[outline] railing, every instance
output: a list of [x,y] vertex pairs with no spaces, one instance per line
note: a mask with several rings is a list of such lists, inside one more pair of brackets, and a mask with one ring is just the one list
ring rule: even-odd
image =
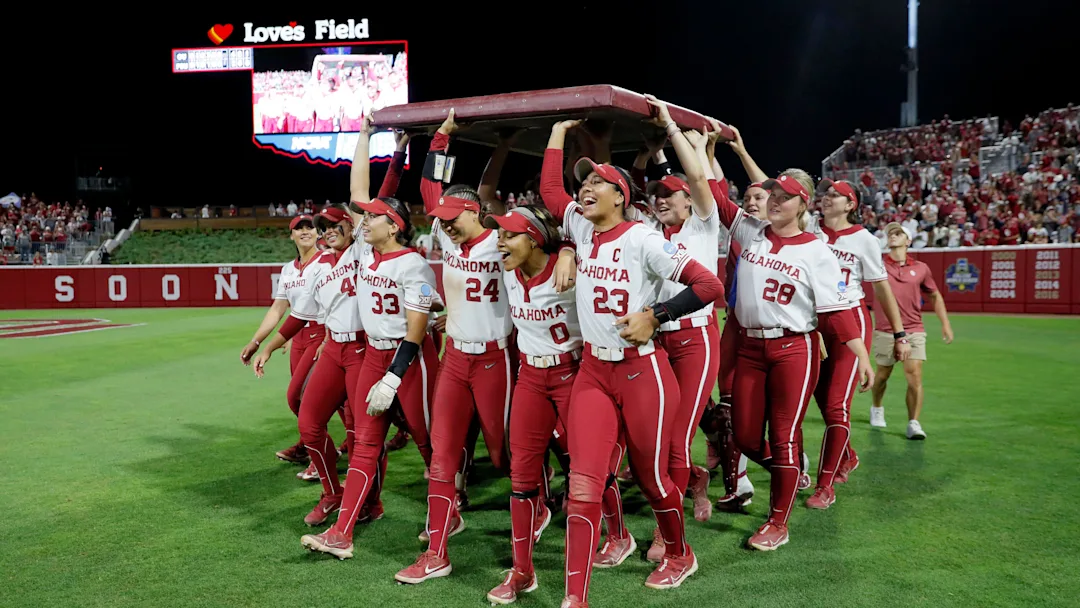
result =
[[[861,183],[861,176],[868,171],[872,174],[878,187],[884,187],[891,177],[900,173],[909,171],[911,165],[905,166],[880,166],[861,169],[837,170],[826,172],[825,176],[835,180],[846,180],[855,183]],[[954,164],[953,171],[953,178],[950,186],[955,190],[959,187],[961,176],[968,173],[970,166],[970,159],[962,159]],[[920,169],[934,168],[938,176],[942,175],[940,169],[942,162],[932,162],[919,164]],[[935,187],[940,187],[940,180],[936,180]],[[983,168],[982,162],[980,163],[980,172]],[[984,173],[980,173],[980,182],[981,178]]]

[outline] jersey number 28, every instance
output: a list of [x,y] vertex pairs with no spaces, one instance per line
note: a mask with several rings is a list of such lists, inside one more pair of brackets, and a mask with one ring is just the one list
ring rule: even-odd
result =
[[767,279],[765,287],[762,297],[766,302],[774,302],[782,305],[786,305],[790,303],[795,293],[795,286],[789,283],[780,283],[774,279]]
[[[470,302],[481,302],[481,281],[476,278],[469,278],[466,282],[466,300]],[[483,290],[483,295],[488,297],[491,302],[499,302],[499,292],[498,279],[491,279]]]

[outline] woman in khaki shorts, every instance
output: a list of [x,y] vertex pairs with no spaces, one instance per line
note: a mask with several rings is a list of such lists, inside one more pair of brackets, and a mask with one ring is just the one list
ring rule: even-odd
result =
[[876,310],[872,351],[877,367],[877,374],[872,391],[871,426],[886,427],[882,397],[896,361],[893,354],[895,340],[909,340],[911,348],[910,357],[902,363],[907,384],[906,401],[909,419],[906,433],[907,439],[922,440],[927,437],[918,419],[923,403],[922,367],[926,357],[926,334],[922,323],[921,304],[923,298],[932,300],[934,311],[942,325],[943,339],[947,345],[952,342],[953,336],[944,301],[936,286],[927,265],[906,255],[913,236],[897,222],[885,227],[890,251],[884,258],[889,283],[899,307],[905,331],[894,335],[887,317]]

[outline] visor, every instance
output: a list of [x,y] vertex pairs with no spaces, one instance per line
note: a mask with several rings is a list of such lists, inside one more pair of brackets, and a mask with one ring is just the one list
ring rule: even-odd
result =
[[290,230],[295,230],[300,223],[305,221],[310,223],[314,228],[314,222],[313,218],[309,215],[300,215],[293,218],[289,224]]
[[821,191],[827,191],[830,187],[834,188],[836,192],[846,197],[857,204],[859,203],[859,198],[854,188],[849,182],[841,180],[835,181],[828,179],[823,179],[818,186]]
[[324,209],[316,216],[315,221],[316,226],[321,231],[325,231],[330,227],[342,221],[352,221],[351,216],[341,209],[334,207],[329,207]]
[[647,193],[651,195],[656,193],[662,186],[671,192],[684,191],[689,197],[691,193],[688,183],[675,175],[666,175],[663,178],[649,182],[647,189]]
[[500,227],[509,232],[526,234],[531,238],[539,245],[543,246],[547,240],[543,237],[543,232],[538,225],[540,221],[532,212],[524,208],[518,208],[500,216],[491,216],[491,219]]
[[598,164],[588,158],[582,157],[575,165],[574,173],[577,181],[583,183],[585,179],[591,172],[595,172],[605,181],[617,187],[623,193],[626,204],[630,204],[634,201],[631,196],[631,191],[629,183],[623,173],[610,164]]
[[805,202],[809,203],[810,196],[807,191],[796,179],[783,175],[776,179],[769,179],[762,183],[762,188],[770,191],[776,186],[780,186],[783,191],[789,195],[801,197]]
[[358,202],[354,201],[353,204],[363,211],[377,215],[383,215],[388,216],[403,232],[406,228],[406,221],[391,206],[384,201],[377,198],[367,202]]
[[479,203],[465,199],[451,196],[442,196],[433,210],[428,214],[444,221],[452,221],[458,217],[463,211],[473,211],[479,213],[480,209]]

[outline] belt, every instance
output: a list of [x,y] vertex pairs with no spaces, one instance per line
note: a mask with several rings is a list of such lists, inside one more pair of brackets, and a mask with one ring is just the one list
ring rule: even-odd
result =
[[509,343],[509,338],[501,338],[497,340],[486,342],[480,342],[458,341],[451,338],[448,341],[450,345],[461,352],[468,354],[482,354],[490,351],[501,350],[505,349]]
[[601,361],[612,362],[617,362],[642,356],[646,356],[655,352],[655,346],[652,341],[648,344],[640,347],[615,348],[603,347],[590,344],[587,345],[589,353],[595,358]]
[[743,336],[760,339],[772,339],[795,336],[804,335],[798,332],[793,332],[785,328],[769,328],[765,329],[757,328],[741,328],[740,332]]
[[520,354],[520,360],[532,367],[544,369],[580,360],[582,351],[578,349],[575,351],[553,355],[536,356]]
[[377,350],[383,351],[397,349],[401,342],[401,339],[377,339],[367,335],[367,343],[373,348]]
[[712,318],[708,316],[697,316],[670,321],[665,323],[660,326],[659,331],[663,332],[674,331],[703,327],[708,325],[712,322]]
[[330,331],[330,337],[334,342],[343,343],[355,342],[364,336],[364,331],[356,332],[348,332],[342,333]]

